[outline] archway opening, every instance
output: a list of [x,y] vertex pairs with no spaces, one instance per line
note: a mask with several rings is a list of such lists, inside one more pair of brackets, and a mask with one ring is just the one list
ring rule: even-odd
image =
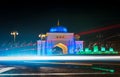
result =
[[55,45],[52,49],[52,54],[67,54],[68,53],[68,49],[67,46],[62,43],[59,43]]

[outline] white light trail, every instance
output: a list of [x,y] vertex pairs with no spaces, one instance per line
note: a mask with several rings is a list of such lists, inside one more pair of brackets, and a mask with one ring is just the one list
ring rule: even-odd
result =
[[54,75],[85,75],[89,74],[87,75],[93,74],[97,75],[102,74],[114,74],[112,73],[24,73],[22,74],[0,74],[0,76],[36,76],[34,75],[38,76],[41,75],[45,76]]
[[90,60],[94,61],[95,60],[115,60],[120,61],[120,56],[25,56],[27,57],[20,56],[22,57],[18,56],[20,57],[14,56],[10,57],[0,57],[0,61],[19,61],[30,60],[28,61],[37,60],[43,60],[41,61],[50,60],[61,60],[59,61],[70,60],[68,61],[80,60],[85,61]]
[[0,73],[1,73],[12,70],[13,69],[15,69],[15,67],[7,67],[0,69]]

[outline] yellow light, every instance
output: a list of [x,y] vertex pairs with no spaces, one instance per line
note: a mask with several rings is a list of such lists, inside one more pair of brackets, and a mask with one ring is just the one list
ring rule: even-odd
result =
[[11,35],[18,35],[18,32],[16,31],[12,32],[11,31]]
[[46,35],[44,34],[39,34],[40,39],[41,38],[46,37]]
[[12,31],[14,32],[9,33],[14,36],[14,43],[16,39],[16,37],[18,34],[18,32],[16,31]]
[[58,45],[54,45],[57,46],[61,48],[62,48],[64,54],[67,54],[68,49],[67,46],[61,43],[56,44]]

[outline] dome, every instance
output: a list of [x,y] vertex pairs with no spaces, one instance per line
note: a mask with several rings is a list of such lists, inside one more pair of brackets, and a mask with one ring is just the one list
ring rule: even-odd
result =
[[55,26],[57,27],[52,27],[50,30],[50,32],[67,32],[67,28],[62,26]]
[[61,33],[66,32],[67,32],[67,28],[61,25],[60,24],[58,19],[57,26],[56,27],[52,27],[50,30],[50,32],[63,32]]

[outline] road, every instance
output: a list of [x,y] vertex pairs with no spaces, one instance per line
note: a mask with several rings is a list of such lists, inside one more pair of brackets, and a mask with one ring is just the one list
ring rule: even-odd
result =
[[33,61],[32,63],[32,61],[28,62],[30,61],[25,61],[26,64],[22,65],[11,65],[13,64],[5,65],[4,64],[0,65],[0,76],[5,77],[57,77],[55,76],[60,77],[86,77],[90,76],[97,77],[120,77],[120,63],[118,62],[108,62],[104,63],[100,62],[37,62]]

